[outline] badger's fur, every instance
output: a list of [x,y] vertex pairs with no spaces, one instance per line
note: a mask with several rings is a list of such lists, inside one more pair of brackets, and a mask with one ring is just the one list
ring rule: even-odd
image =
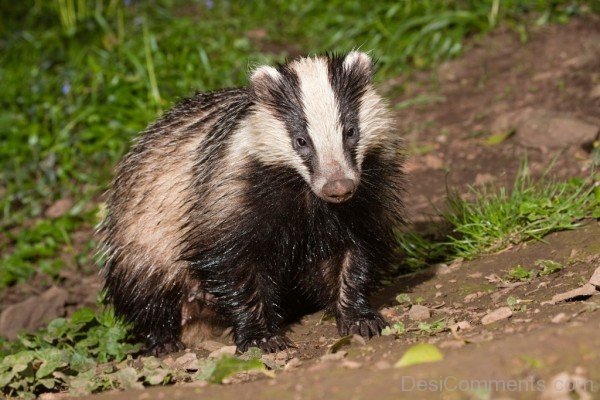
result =
[[286,325],[309,312],[324,308],[336,316],[339,334],[357,333],[367,337],[378,334],[386,323],[367,301],[376,281],[376,271],[389,264],[395,247],[393,229],[402,223],[402,150],[386,106],[372,86],[372,62],[368,55],[357,51],[348,54],[298,58],[278,67],[260,66],[251,74],[249,87],[198,94],[178,104],[147,129],[120,164],[107,201],[107,215],[99,230],[105,256],[105,290],[117,313],[131,323],[152,351],[162,352],[180,348],[182,331],[198,322],[232,327],[233,339],[241,352],[253,345],[272,352],[293,345],[285,335]]

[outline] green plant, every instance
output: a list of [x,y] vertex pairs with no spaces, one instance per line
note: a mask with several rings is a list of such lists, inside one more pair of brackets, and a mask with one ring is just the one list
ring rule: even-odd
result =
[[[437,223],[439,230],[448,232],[438,240],[433,240],[413,232],[402,232],[397,235],[400,250],[405,254],[404,265],[411,270],[419,269],[436,262],[458,259],[472,259],[481,255],[496,252],[513,245],[531,240],[543,240],[543,236],[556,231],[574,229],[581,226],[585,218],[600,218],[600,187],[593,185],[596,178],[594,171],[587,180],[575,178],[565,182],[558,182],[550,179],[545,175],[538,179],[532,178],[524,162],[515,180],[513,188],[509,191],[504,188],[471,188],[469,195],[461,198],[455,191],[449,193],[445,211],[440,213],[442,220]],[[537,276],[538,272],[527,271],[520,266],[515,268],[510,279],[527,280]],[[539,273],[544,275],[552,273],[559,269],[558,265],[540,261],[539,266],[543,269]]]
[[390,326],[385,327],[382,331],[381,334],[385,336],[394,335],[394,336],[398,336],[402,335],[405,331],[405,327],[403,323],[402,322],[398,322]]
[[30,397],[37,393],[64,388],[76,376],[87,373],[103,363],[123,360],[128,355],[138,352],[141,345],[132,342],[127,327],[117,319],[111,309],[97,313],[87,308],[82,308],[74,313],[70,319],[59,318],[51,322],[48,327],[34,334],[21,335],[15,342],[3,342],[0,354],[4,356],[0,364],[0,392],[10,396]]
[[508,271],[507,278],[514,281],[529,281],[536,277],[538,273],[534,269],[530,270],[525,269],[523,266],[519,265]]
[[567,182],[555,182],[545,178],[535,181],[530,175],[525,164],[517,177],[514,185],[510,193],[503,188],[491,193],[484,189],[471,189],[472,201],[465,201],[454,192],[449,195],[448,210],[444,212],[445,219],[452,227],[448,243],[456,252],[456,256],[469,259],[484,253],[489,253],[503,249],[510,245],[533,239],[540,240],[549,233],[560,230],[573,229],[581,225],[581,221],[587,217],[592,217],[600,205],[595,196],[596,188],[580,179],[573,179]]
[[448,329],[447,324],[443,318],[432,322],[423,322],[419,323],[418,328],[420,332],[425,334],[432,335],[439,333]]
[[538,260],[534,263],[539,269],[540,267],[539,275],[541,276],[545,276],[550,275],[559,271],[563,269],[564,267],[565,266],[560,263],[552,260]]

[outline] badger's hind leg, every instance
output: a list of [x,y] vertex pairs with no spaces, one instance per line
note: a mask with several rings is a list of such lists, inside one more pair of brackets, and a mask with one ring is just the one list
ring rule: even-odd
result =
[[112,302],[117,316],[132,324],[134,333],[139,340],[143,340],[146,345],[146,353],[156,355],[182,350],[184,346],[180,340],[181,330],[182,297],[183,289],[180,284],[173,283],[168,286],[164,284],[164,278],[157,275],[150,275],[143,280],[129,274],[118,268],[110,268],[107,274],[105,288],[107,296],[106,300]]
[[209,338],[214,337],[221,336],[227,328],[227,324],[220,316],[216,308],[214,296],[204,290],[200,281],[190,278],[186,297],[182,307],[182,314],[181,325],[182,327],[181,340],[188,348],[198,348],[201,342]]

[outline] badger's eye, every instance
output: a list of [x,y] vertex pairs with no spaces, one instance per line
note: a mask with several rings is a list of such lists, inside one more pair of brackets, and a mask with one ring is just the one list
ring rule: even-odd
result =
[[345,137],[348,138],[352,138],[356,137],[357,132],[355,127],[348,127],[345,131]]
[[297,138],[296,139],[296,143],[298,147],[303,147],[307,146],[308,143],[307,142],[304,138],[299,137]]

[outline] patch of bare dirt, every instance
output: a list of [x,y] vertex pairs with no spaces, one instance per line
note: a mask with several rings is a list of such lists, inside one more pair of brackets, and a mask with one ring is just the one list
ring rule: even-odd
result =
[[[446,193],[446,185],[462,189],[469,185],[492,183],[510,186],[521,161],[526,157],[534,174],[540,174],[556,159],[553,175],[564,178],[585,174],[591,166],[590,153],[592,142],[597,139],[600,128],[600,96],[594,94],[600,84],[600,16],[572,20],[570,24],[539,27],[531,32],[527,43],[522,43],[513,31],[501,29],[479,41],[471,43],[464,56],[443,65],[434,73],[417,73],[387,82],[385,86],[391,92],[402,90],[402,95],[395,98],[393,103],[405,104],[412,99],[425,99],[429,104],[409,107],[398,111],[399,121],[412,154],[408,167],[411,184],[408,204],[414,219],[419,220],[431,213],[430,202],[441,206]],[[501,141],[501,135],[508,137]]]

